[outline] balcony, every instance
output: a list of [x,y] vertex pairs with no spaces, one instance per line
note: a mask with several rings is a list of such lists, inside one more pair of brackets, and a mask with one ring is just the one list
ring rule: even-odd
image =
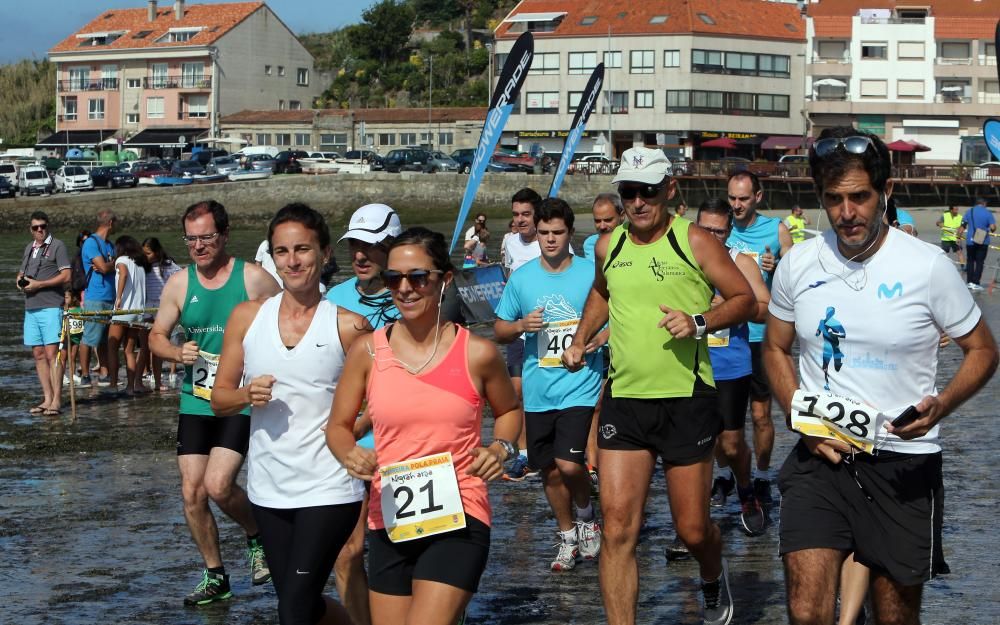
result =
[[206,119],[207,120],[209,116],[209,112],[199,112],[183,111],[179,111],[177,116],[178,120]]
[[853,70],[853,66],[850,61],[830,60],[822,60],[814,61],[806,65],[806,75],[811,76],[817,76],[838,77],[842,78],[852,76]]
[[192,76],[168,75],[143,78],[143,87],[147,89],[179,89],[210,90],[212,87],[212,80],[210,76]]
[[59,123],[74,122],[78,121],[78,114],[74,113],[70,113],[68,114],[63,114],[57,115],[57,120]]
[[115,78],[103,78],[95,80],[81,80],[77,79],[61,80],[57,81],[57,89],[59,93],[68,92],[91,91],[114,91],[119,89],[119,79]]
[[973,64],[973,59],[970,57],[936,57],[935,62],[938,65],[963,65],[968,66]]
[[973,102],[973,97],[956,94],[944,93],[935,94],[934,103],[952,104],[968,104]]

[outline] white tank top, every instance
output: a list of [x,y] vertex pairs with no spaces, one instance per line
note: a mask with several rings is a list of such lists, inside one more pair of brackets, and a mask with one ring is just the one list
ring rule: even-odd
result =
[[271,400],[265,407],[252,407],[247,480],[249,498],[255,505],[284,509],[360,502],[364,492],[361,482],[350,477],[327,447],[323,427],[328,419],[335,389],[344,365],[345,355],[339,336],[336,305],[322,299],[305,334],[292,350],[282,344],[278,326],[278,313],[283,293],[270,298],[261,306],[244,339],[244,380],[267,374],[276,377]]

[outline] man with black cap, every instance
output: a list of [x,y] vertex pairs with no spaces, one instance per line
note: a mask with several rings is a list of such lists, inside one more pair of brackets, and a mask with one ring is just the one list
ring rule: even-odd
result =
[[[661,150],[640,147],[626,150],[615,178],[629,220],[597,242],[595,279],[573,345],[562,354],[566,367],[576,371],[583,366],[587,342],[610,320],[611,367],[600,414],[598,443],[602,490],[601,507],[605,523],[600,568],[601,589],[608,621],[612,625],[633,624],[636,618],[638,575],[635,552],[648,489],[657,456],[662,458],[677,533],[700,565],[705,624],[727,625],[734,615],[719,529],[710,519],[708,496],[712,472],[714,443],[723,427],[705,337],[709,332],[739,324],[754,315],[755,301],[750,285],[715,236],[668,212],[667,205],[677,192],[669,161]],[[713,309],[710,304],[716,288],[725,301]]]

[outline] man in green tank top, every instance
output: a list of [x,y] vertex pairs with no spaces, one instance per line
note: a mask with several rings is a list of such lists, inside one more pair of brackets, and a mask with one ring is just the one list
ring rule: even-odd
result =
[[[732,620],[733,606],[723,559],[721,533],[709,518],[709,495],[715,439],[722,428],[705,334],[750,320],[756,308],[752,290],[722,244],[711,234],[668,212],[667,204],[676,192],[669,161],[660,149],[634,148],[625,151],[615,180],[629,221],[598,241],[595,251],[596,274],[573,345],[563,353],[564,364],[572,371],[583,367],[586,343],[610,320],[611,367],[599,419],[598,440],[605,541],[600,560],[600,585],[609,625],[632,625],[635,621],[639,585],[635,552],[650,480],[658,454],[662,457],[677,534],[700,564],[705,624],[724,625]],[[725,302],[711,310],[713,287],[718,289]]]
[[965,270],[965,260],[963,247],[959,245],[959,239],[965,236],[964,230],[962,227],[963,216],[959,213],[957,206],[953,205],[936,221],[936,225],[941,229],[941,247],[946,254],[957,253],[957,259],[963,271]]
[[[210,406],[211,393],[227,320],[232,309],[242,301],[269,297],[281,291],[274,279],[261,267],[235,258],[226,251],[228,235],[228,216],[222,204],[209,200],[189,206],[182,219],[184,237],[192,262],[186,271],[176,272],[164,286],[159,309],[150,334],[150,347],[154,354],[166,360],[185,364],[185,378],[181,393],[177,448],[185,516],[191,533],[205,563],[202,581],[185,599],[185,605],[203,605],[231,597],[229,577],[225,572],[221,557],[217,524],[209,506],[209,497],[247,532],[252,584],[265,584],[270,577],[246,493],[235,481],[247,453],[250,425],[249,411],[231,417],[215,417]],[[181,347],[171,344],[169,337],[178,323],[185,329],[186,341]]]

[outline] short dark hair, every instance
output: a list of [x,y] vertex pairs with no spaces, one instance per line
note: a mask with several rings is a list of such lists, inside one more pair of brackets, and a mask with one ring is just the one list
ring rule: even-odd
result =
[[511,203],[528,203],[532,204],[535,211],[537,211],[542,201],[541,197],[537,192],[530,188],[522,188],[513,195],[511,199]]
[[399,247],[410,245],[416,245],[422,247],[427,254],[431,257],[434,268],[445,272],[454,270],[448,251],[448,247],[443,234],[433,231],[421,226],[416,226],[403,231],[388,247],[389,252]]
[[570,206],[565,200],[555,197],[551,197],[542,200],[539,206],[535,209],[533,218],[536,228],[540,221],[549,221],[553,219],[562,219],[569,230],[573,228],[575,216]]
[[35,211],[31,213],[30,218],[31,221],[39,220],[48,223],[49,219],[46,213],[42,211]]
[[825,187],[841,179],[850,170],[860,170],[867,173],[874,189],[879,193],[883,193],[887,182],[891,175],[891,158],[888,150],[883,141],[876,135],[847,126],[826,128],[815,141],[830,138],[844,138],[854,136],[868,137],[872,144],[861,154],[856,154],[837,148],[823,156],[819,156],[814,147],[809,150],[809,161],[816,190],[821,193]]
[[290,222],[299,223],[304,227],[315,232],[319,240],[321,250],[327,248],[331,245],[331,238],[328,226],[322,214],[303,203],[290,203],[280,209],[270,222],[267,233],[268,253],[273,255],[272,248],[272,241],[274,232],[277,226],[283,223]]
[[182,228],[186,234],[186,221],[197,219],[204,214],[209,213],[213,216],[215,226],[218,233],[223,234],[227,233],[229,228],[229,219],[227,211],[222,204],[214,200],[210,199],[190,205],[185,211],[182,218]]
[[987,204],[987,200],[983,197],[977,197],[975,200],[975,204],[978,205],[986,206]]
[[727,217],[728,226],[732,227],[734,220],[734,213],[731,205],[727,199],[717,198],[711,198],[702,202],[699,206],[696,219],[700,221],[700,217],[702,213],[718,215]]
[[752,191],[755,195],[761,191],[762,187],[758,176],[753,172],[744,169],[744,170],[735,171],[728,176],[727,183],[728,188],[728,183],[734,179],[743,178],[747,178],[751,181],[752,187]]

